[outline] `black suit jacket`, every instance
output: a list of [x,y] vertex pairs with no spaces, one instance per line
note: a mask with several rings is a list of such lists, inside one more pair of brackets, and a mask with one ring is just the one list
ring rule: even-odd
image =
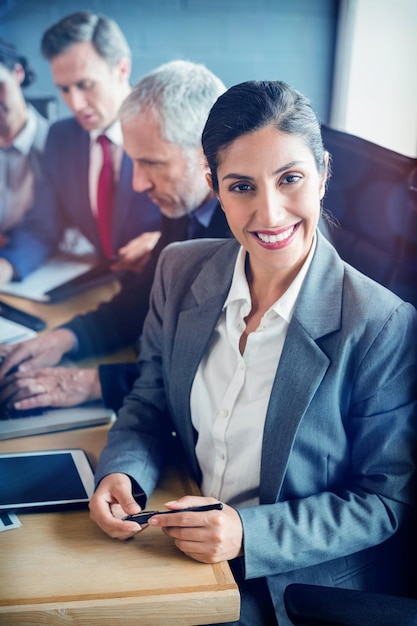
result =
[[[74,318],[63,326],[74,332],[78,339],[78,349],[72,357],[78,359],[112,352],[138,341],[141,335],[143,324],[149,308],[149,298],[156,267],[160,253],[166,246],[173,242],[188,239],[186,226],[183,219],[175,220],[162,216],[161,236],[143,273],[133,279],[109,302],[101,304],[97,310]],[[137,375],[136,364],[132,363],[101,365],[99,370],[103,397],[107,406],[117,411],[121,407],[124,397],[130,390]],[[208,238],[225,238],[231,235],[224,213],[218,203],[207,227],[200,224],[190,237],[193,239]]]

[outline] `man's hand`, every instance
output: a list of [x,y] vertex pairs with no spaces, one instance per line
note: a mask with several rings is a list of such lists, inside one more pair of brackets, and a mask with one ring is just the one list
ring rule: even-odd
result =
[[[149,525],[161,527],[164,533],[173,538],[177,548],[193,559],[205,563],[214,563],[232,559],[242,554],[243,531],[240,517],[235,509],[227,505],[223,505],[223,511],[216,510],[205,512],[184,512],[176,514],[154,516],[149,519]],[[216,499],[204,497],[186,496],[178,500],[166,503],[167,508],[171,510],[216,503]]]
[[0,258],[0,283],[6,283],[13,279],[14,269],[10,262],[3,258]]
[[89,504],[91,519],[107,534],[111,537],[123,540],[129,539],[142,530],[141,526],[135,522],[122,521],[123,517],[140,512],[141,508],[134,499],[132,493],[132,485],[130,479],[127,475],[119,473],[114,473],[106,476],[100,483]]
[[139,273],[143,270],[149,260],[152,251],[159,239],[161,234],[159,231],[153,231],[144,233],[136,238],[131,240],[128,244],[118,250],[118,259],[111,266],[112,271],[131,271]]
[[3,360],[0,366],[0,381],[13,367],[18,367],[22,371],[29,371],[40,367],[53,366],[60,362],[65,353],[69,352],[74,346],[74,337],[72,333],[65,329],[57,329],[44,332],[34,338],[23,342],[12,344],[0,344],[0,356]]
[[101,398],[101,388],[97,369],[82,369],[58,367],[56,368],[47,368],[23,372],[19,371],[0,379],[0,404],[6,404],[20,410],[24,410],[47,406],[56,407],[65,407],[77,405],[89,401]]

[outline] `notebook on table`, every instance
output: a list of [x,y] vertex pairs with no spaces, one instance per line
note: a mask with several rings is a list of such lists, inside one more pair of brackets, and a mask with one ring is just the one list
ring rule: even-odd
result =
[[76,407],[64,408],[54,408],[36,409],[25,411],[17,411],[0,407],[0,440],[34,435],[45,434],[74,429],[79,428],[83,428],[101,425],[108,423],[115,419],[115,415],[113,411],[104,407],[100,402],[88,405],[81,405]]

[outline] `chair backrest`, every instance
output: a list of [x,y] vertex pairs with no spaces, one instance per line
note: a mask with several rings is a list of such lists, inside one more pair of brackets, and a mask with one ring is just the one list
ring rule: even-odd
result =
[[294,626],[417,626],[417,599],[345,589],[303,584],[291,584],[285,590],[284,597],[285,607],[289,618]]
[[417,306],[417,159],[405,156],[355,136],[335,130],[323,124],[322,129],[324,145],[331,155],[331,174],[323,206],[341,225],[331,228],[331,238],[341,257],[365,274],[392,290],[401,297]]

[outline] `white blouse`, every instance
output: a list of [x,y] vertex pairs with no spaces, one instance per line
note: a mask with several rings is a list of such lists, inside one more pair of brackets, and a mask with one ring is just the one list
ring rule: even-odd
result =
[[241,248],[236,261],[232,284],[207,353],[200,364],[193,383],[190,401],[192,421],[198,433],[196,453],[203,475],[202,492],[204,496],[211,496],[234,506],[251,506],[259,503],[260,469],[264,424],[271,391],[289,325],[298,295],[314,254],[316,240],[314,240],[310,253],[298,274],[288,289],[270,308],[263,316],[256,331],[249,334],[243,355],[239,351],[239,340],[245,328],[244,318],[249,314],[251,307],[250,293],[245,274],[245,250]]

